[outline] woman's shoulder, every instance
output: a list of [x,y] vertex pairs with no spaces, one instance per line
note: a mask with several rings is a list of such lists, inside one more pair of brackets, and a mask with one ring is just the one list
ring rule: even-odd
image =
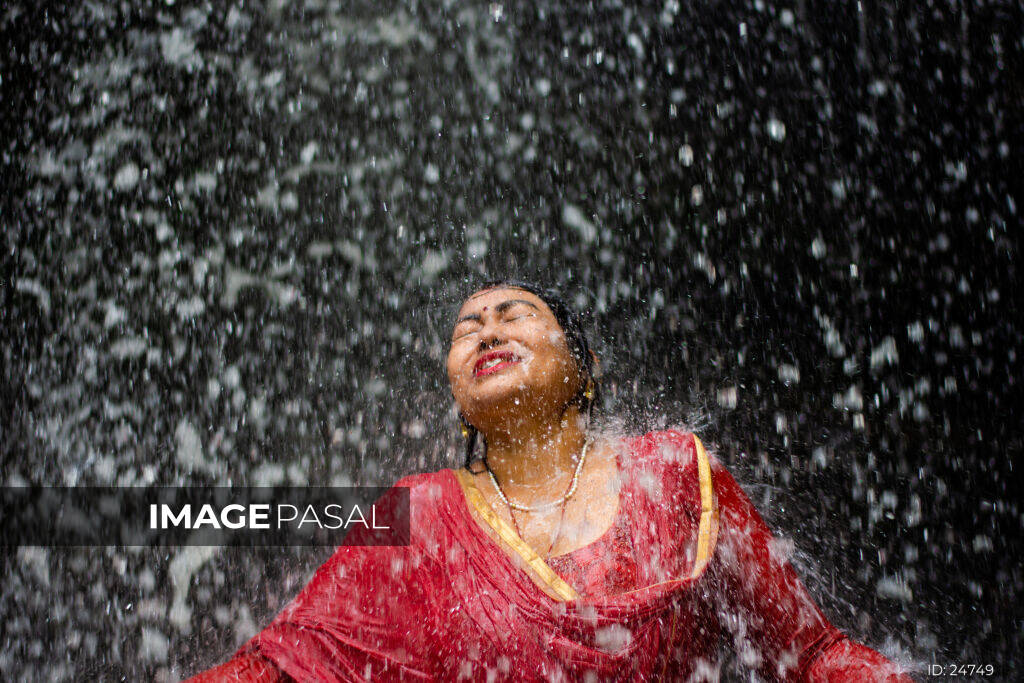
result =
[[436,486],[440,484],[450,470],[446,469],[440,469],[440,470],[424,472],[416,472],[403,476],[394,482],[393,486],[420,489],[424,487]]
[[668,428],[650,431],[632,438],[632,469],[635,476],[648,479],[653,477],[665,482],[670,482],[683,491],[691,492],[700,488],[702,480],[715,491],[721,486],[732,487],[734,483],[726,468],[705,446],[703,441],[696,433],[684,428]]
[[435,471],[413,473],[399,478],[392,486],[396,488],[408,488],[411,501],[414,505],[427,503],[438,500],[451,492],[451,485],[454,480],[451,470],[446,468]]
[[696,465],[699,459],[706,455],[703,444],[697,435],[685,428],[669,428],[650,431],[634,436],[630,440],[635,459],[649,466],[683,466]]

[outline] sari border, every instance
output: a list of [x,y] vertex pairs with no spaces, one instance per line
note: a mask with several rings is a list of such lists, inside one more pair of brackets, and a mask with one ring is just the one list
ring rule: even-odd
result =
[[498,534],[502,541],[512,548],[549,587],[563,601],[578,600],[579,596],[575,589],[562,579],[508,524],[496,514],[484,498],[469,473],[461,468],[453,471],[462,487],[467,499],[485,522]]
[[719,515],[717,503],[714,493],[711,469],[709,459],[703,444],[696,435],[692,434],[697,458],[699,483],[701,502],[701,510],[698,528],[697,551],[693,567],[688,578],[694,579],[700,576],[706,568],[712,556],[716,545],[719,522]]

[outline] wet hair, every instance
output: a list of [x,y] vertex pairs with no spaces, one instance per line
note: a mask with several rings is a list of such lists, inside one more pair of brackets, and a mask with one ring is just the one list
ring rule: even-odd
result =
[[[582,317],[565,302],[559,292],[527,281],[515,279],[491,279],[473,289],[473,293],[496,287],[507,287],[521,289],[534,294],[546,304],[563,330],[569,350],[583,379],[579,391],[570,402],[578,405],[581,413],[588,414],[588,427],[592,422],[594,405],[599,404],[600,394],[600,387],[597,379],[594,375],[594,363],[590,351],[590,346],[583,328]],[[473,462],[476,443],[479,432],[460,412],[459,419],[468,432],[466,442],[465,463],[467,467]],[[593,396],[589,400],[585,395],[588,380],[593,383]],[[486,440],[483,438],[484,448],[483,458],[486,459]]]

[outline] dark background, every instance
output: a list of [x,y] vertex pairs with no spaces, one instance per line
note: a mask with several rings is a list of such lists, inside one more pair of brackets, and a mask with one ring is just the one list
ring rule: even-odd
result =
[[[0,12],[0,177],[2,181],[0,472],[4,485],[388,484],[403,474],[457,464],[461,448],[443,366],[453,313],[478,280],[494,275],[529,277],[559,287],[584,313],[604,370],[605,412],[637,430],[689,423],[717,450],[778,532],[796,542],[795,565],[832,620],[847,633],[905,663],[993,663],[997,679],[1014,679],[1023,646],[1020,494],[1022,342],[1018,268],[1024,50],[1018,2],[564,3],[179,2],[6,4]],[[289,600],[326,555],[323,549],[110,549],[21,548],[3,553],[0,677],[14,680],[179,678],[223,659]],[[749,677],[727,656],[723,678]]]

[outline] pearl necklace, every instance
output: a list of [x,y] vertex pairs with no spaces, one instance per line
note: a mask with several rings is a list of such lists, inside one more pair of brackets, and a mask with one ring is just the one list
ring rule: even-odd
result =
[[559,499],[537,506],[531,507],[512,502],[504,494],[492,470],[487,465],[487,470],[491,480],[495,487],[499,496],[509,507],[520,511],[531,512],[543,510],[561,505],[567,501],[574,493],[577,487],[579,478],[585,459],[590,442],[586,441],[571,481],[571,486],[565,495]]

